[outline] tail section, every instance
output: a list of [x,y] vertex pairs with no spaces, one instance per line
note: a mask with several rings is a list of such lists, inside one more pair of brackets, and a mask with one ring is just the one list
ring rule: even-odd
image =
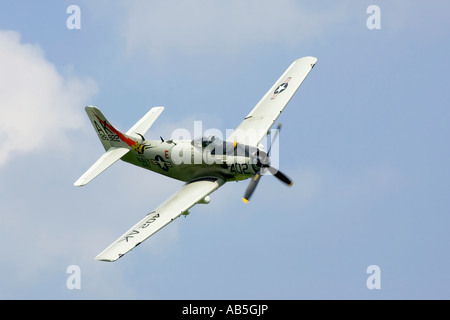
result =
[[138,142],[134,139],[127,135],[122,133],[111,125],[106,118],[98,108],[91,106],[87,106],[85,109],[88,116],[96,132],[106,151],[112,147],[119,148],[137,148]]
[[113,127],[99,109],[93,106],[87,106],[85,110],[106,152],[73,184],[76,186],[84,186],[114,163],[120,159],[126,154],[131,151],[142,154],[145,149],[144,140],[143,136],[161,113],[164,107],[157,107],[153,108],[142,118],[125,134]]
[[162,112],[164,109],[164,107],[154,107],[145,115],[131,128],[125,133],[128,134],[126,135],[143,137],[147,132],[151,126],[159,116]]

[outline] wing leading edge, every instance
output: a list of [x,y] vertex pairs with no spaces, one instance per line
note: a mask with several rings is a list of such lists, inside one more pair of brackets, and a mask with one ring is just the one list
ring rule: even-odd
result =
[[199,180],[185,184],[181,189],[166,201],[131,228],[113,243],[98,255],[94,259],[104,261],[115,261],[172,221],[192,207],[225,183],[221,180],[206,179],[204,180]]
[[317,62],[317,58],[313,57],[303,57],[293,62],[283,74],[275,83],[252,110],[244,119],[236,129],[226,140],[249,145],[257,146],[270,129],[287,104],[291,99],[306,77]]

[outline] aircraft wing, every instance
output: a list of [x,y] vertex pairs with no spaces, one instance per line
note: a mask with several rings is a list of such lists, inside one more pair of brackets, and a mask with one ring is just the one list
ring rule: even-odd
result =
[[314,66],[317,61],[316,57],[303,57],[293,62],[283,74],[275,83],[252,110],[244,119],[236,129],[226,140],[248,145],[257,146],[267,133],[304,80]]
[[104,261],[115,261],[172,221],[201,201],[208,195],[220,187],[224,182],[221,180],[206,179],[199,180],[185,184],[181,189],[166,201],[131,228],[113,243],[98,255],[94,259]]

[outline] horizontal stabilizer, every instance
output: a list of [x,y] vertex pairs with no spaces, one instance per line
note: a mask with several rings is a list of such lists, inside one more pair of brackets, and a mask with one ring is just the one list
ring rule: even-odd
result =
[[118,148],[112,147],[104,154],[73,184],[76,186],[84,186],[109,167],[130,151],[130,149],[124,148]]
[[149,111],[131,128],[126,132],[127,135],[131,135],[135,133],[139,134],[143,136],[144,136],[152,125],[162,112],[164,109],[164,107],[154,107]]

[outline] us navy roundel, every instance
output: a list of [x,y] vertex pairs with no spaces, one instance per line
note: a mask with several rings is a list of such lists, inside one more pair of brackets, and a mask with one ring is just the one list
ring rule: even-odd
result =
[[158,165],[162,170],[167,171],[168,171],[172,164],[169,162],[164,160],[160,155],[156,155],[155,159],[151,160],[153,164]]
[[288,83],[291,79],[291,77],[288,77],[286,80],[275,89],[274,94],[271,99],[273,99],[272,100],[276,98],[278,94],[282,93],[288,87]]
[[282,83],[281,85],[277,87],[277,88],[274,92],[274,94],[278,94],[282,92],[288,87],[288,83]]

